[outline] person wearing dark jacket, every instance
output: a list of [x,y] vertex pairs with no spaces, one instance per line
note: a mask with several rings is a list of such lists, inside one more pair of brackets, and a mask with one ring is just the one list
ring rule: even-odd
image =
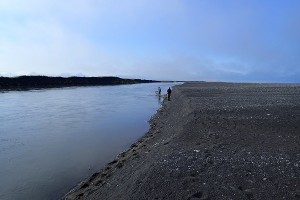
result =
[[162,88],[158,87],[158,95],[161,95],[161,89]]
[[169,87],[167,91],[168,102],[169,101],[170,101],[171,92],[172,92],[171,88]]

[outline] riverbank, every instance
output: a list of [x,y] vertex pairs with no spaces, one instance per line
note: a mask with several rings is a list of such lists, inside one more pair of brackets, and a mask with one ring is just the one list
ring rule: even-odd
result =
[[151,127],[148,133],[99,172],[92,176],[67,195],[64,199],[248,199],[300,199],[300,191],[300,85],[266,84],[209,83],[208,83],[186,83],[186,84],[174,87],[171,101],[165,101],[162,107],[150,121]]
[[94,86],[115,85],[133,84],[144,83],[154,83],[159,81],[139,79],[124,79],[117,77],[59,77],[37,76],[20,76],[16,77],[0,77],[0,91],[13,90],[26,90],[35,89],[54,88],[63,87],[86,86]]

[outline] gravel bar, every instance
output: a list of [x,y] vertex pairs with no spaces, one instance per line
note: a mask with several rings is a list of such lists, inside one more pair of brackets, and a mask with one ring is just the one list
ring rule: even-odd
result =
[[63,199],[119,200],[168,199],[172,200],[227,199],[300,199],[300,84],[266,84],[206,82],[190,82],[173,87],[171,101],[164,100],[163,105],[150,121],[151,128],[146,134],[126,151],[121,153],[101,170],[80,184],[66,195]]

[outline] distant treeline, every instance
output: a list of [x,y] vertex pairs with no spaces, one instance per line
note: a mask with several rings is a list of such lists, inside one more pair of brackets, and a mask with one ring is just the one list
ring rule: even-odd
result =
[[117,77],[66,77],[68,78],[62,77],[58,77],[38,76],[21,76],[17,77],[0,77],[0,89],[7,89],[12,90],[38,88],[60,87],[81,86],[86,86],[109,85],[113,85],[130,84],[143,83],[147,83],[158,82],[153,80],[131,79],[124,79]]

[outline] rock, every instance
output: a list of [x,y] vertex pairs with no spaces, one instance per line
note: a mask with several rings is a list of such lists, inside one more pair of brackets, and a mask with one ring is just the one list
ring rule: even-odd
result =
[[247,197],[253,197],[253,191],[250,189],[245,189],[244,192],[245,193]]

